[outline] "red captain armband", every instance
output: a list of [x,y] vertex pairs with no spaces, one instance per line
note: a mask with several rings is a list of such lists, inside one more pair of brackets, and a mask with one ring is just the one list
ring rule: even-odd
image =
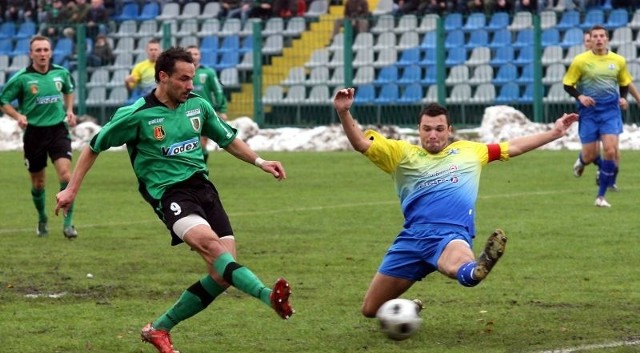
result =
[[487,145],[488,151],[488,162],[490,162],[496,160],[500,160],[501,153],[501,149],[499,144],[489,144]]

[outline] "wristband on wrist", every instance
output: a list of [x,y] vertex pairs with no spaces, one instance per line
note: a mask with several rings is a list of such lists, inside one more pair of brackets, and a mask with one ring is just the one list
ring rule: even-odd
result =
[[259,157],[254,161],[254,163],[257,167],[261,168],[263,164],[265,161],[265,160]]

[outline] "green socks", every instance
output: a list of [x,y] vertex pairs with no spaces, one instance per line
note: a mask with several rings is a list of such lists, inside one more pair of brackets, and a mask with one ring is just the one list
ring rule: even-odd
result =
[[259,299],[267,305],[271,306],[270,298],[271,290],[264,285],[249,269],[237,263],[229,252],[225,252],[218,257],[213,263],[213,266],[217,273],[222,275],[222,276],[227,282],[243,292]]
[[[72,203],[69,208],[67,212],[67,215],[64,217],[63,224],[64,227],[68,227],[73,225],[73,216],[74,204]],[[68,182],[61,182],[60,185],[60,191],[61,191],[67,188]]]
[[182,294],[178,300],[174,305],[155,321],[151,324],[155,328],[169,331],[180,322],[185,320],[193,316],[203,310],[218,296],[226,290],[218,284],[208,274],[186,290]]
[[44,188],[42,189],[38,189],[32,188],[31,190],[32,198],[33,202],[38,213],[39,222],[47,222],[48,218],[46,214],[45,205],[46,196]]

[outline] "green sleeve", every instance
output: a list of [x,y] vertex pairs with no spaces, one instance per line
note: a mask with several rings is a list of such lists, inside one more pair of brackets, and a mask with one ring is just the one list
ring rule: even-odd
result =
[[227,113],[227,101],[225,96],[223,87],[218,78],[215,70],[211,69],[210,72],[209,79],[210,89],[213,94],[215,100],[215,104],[214,109],[222,113]]

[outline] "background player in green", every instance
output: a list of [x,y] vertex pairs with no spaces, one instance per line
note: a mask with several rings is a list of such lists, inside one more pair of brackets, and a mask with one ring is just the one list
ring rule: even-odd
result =
[[[30,174],[32,186],[31,192],[33,201],[38,212],[37,235],[42,236],[48,235],[48,219],[45,209],[45,195],[47,156],[52,160],[57,174],[61,190],[66,187],[71,174],[71,161],[72,155],[71,140],[65,117],[71,127],[76,126],[76,117],[73,111],[73,94],[75,82],[67,69],[51,63],[52,52],[50,39],[43,36],[34,36],[30,42],[30,66],[15,73],[4,87],[0,97],[0,104],[4,113],[16,120],[21,128],[25,129],[23,138],[25,163]],[[63,235],[71,240],[78,236],[72,221],[73,207],[71,203],[63,222]],[[17,111],[10,103],[18,99]]]
[[[187,47],[187,51],[192,55],[196,69],[196,73],[193,81],[194,87],[193,92],[198,94],[208,101],[212,105],[218,116],[224,120],[228,120],[226,113],[227,113],[227,102],[222,85],[220,82],[214,69],[203,66],[200,64],[201,58],[201,51],[197,46],[193,45]],[[202,148],[205,161],[206,163],[208,161],[209,153],[206,147],[208,139],[204,136],[201,139]]]
[[217,116],[210,104],[198,95],[191,94],[195,69],[191,55],[183,48],[171,48],[161,54],[156,62],[155,73],[157,88],[131,105],[118,109],[111,119],[94,137],[81,154],[68,187],[57,195],[56,214],[61,209],[65,211],[75,198],[85,176],[101,152],[115,146],[126,144],[142,196],[154,209],[171,233],[172,245],[185,242],[205,260],[209,272],[185,291],[174,305],[153,322],[146,325],[141,332],[142,340],[153,344],[160,353],[174,353],[169,332],[175,325],[203,310],[230,285],[259,299],[274,309],[281,318],[287,319],[294,313],[289,303],[290,287],[283,277],[277,280],[273,289],[268,288],[247,268],[235,262],[236,249],[233,231],[216,189],[209,180],[207,167],[202,157],[200,135],[204,134],[238,159],[255,165],[263,171],[272,174],[278,181],[287,177],[281,162],[263,160],[245,143],[237,137],[237,131]]

